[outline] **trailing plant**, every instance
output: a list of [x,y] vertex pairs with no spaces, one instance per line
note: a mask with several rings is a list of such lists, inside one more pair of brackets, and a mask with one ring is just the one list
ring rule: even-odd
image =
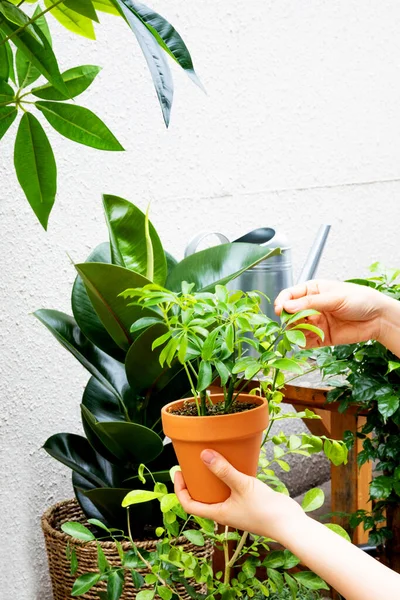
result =
[[[183,282],[180,293],[170,291],[157,284],[152,284],[139,288],[126,290],[121,296],[134,299],[134,305],[138,304],[146,308],[158,308],[159,314],[137,320],[131,327],[131,334],[154,324],[163,324],[168,330],[152,342],[152,350],[162,347],[159,357],[161,368],[178,360],[185,370],[196,405],[198,415],[206,415],[215,411],[215,407],[208,397],[207,390],[218,374],[225,399],[219,408],[225,414],[234,411],[236,400],[248,381],[262,375],[261,385],[268,399],[280,396],[285,379],[281,371],[287,371],[300,375],[308,363],[297,357],[287,358],[286,354],[293,349],[294,345],[305,346],[306,340],[303,331],[311,327],[316,334],[323,338],[323,332],[316,327],[302,322],[303,318],[317,312],[306,310],[293,315],[284,315],[280,325],[261,312],[261,292],[229,291],[226,286],[217,285],[214,292],[194,291],[195,284]],[[256,352],[249,356],[249,347]]]
[[[151,600],[157,596],[165,600],[172,600],[180,598],[177,584],[183,585],[190,597],[195,600],[273,597],[309,600],[320,597],[316,590],[329,590],[325,582],[311,571],[298,569],[299,559],[286,549],[277,549],[270,539],[235,530],[217,530],[214,523],[206,519],[186,514],[174,493],[169,493],[165,484],[155,481],[153,491],[138,489],[129,492],[122,502],[127,509],[128,535],[108,529],[100,524],[104,531],[99,539],[112,539],[119,546],[121,563],[117,565],[105,564],[101,557],[101,548],[98,544],[99,560],[98,572],[81,574],[74,583],[72,595],[79,596],[101,582],[107,582],[107,591],[98,595],[105,600],[117,600],[121,596],[126,578],[131,576],[138,591],[138,600]],[[138,548],[129,532],[138,506],[154,500],[158,501],[164,522],[155,530],[159,540],[156,551],[150,553]],[[296,435],[287,440],[281,434],[277,436],[268,435],[267,440],[283,453],[300,453],[309,456],[316,451],[315,443],[319,440],[319,449],[323,443],[317,436],[309,436],[303,441]],[[210,561],[185,551],[180,542],[181,536],[200,547],[209,542],[224,555],[224,569],[214,573]],[[305,512],[311,512],[322,506],[324,499],[323,491],[317,488],[307,491],[302,504]],[[67,523],[61,528],[73,537],[86,541],[96,539],[92,532],[80,524]],[[280,403],[270,400],[272,422],[279,420]],[[283,468],[280,459],[273,459],[268,466],[268,473],[279,481],[273,467]],[[73,555],[73,539],[68,552],[76,574],[78,565]],[[329,524],[327,526],[348,539],[346,532],[338,526]],[[205,584],[204,594],[199,594],[193,587],[194,582]],[[121,540],[130,540],[131,548],[124,552],[120,544]],[[139,478],[144,481],[145,466],[140,465]],[[179,466],[171,469],[171,480]],[[288,493],[286,487],[281,483],[280,491]],[[118,581],[118,592],[115,592],[114,580]],[[138,569],[147,570],[145,577]],[[90,521],[94,526],[100,523]],[[261,471],[259,478],[264,479]],[[296,414],[289,418],[298,418]]]
[[[44,0],[44,7],[36,0],[29,0],[30,5],[35,4],[34,11],[21,8],[23,2],[0,0],[0,141],[17,118],[21,116],[15,137],[14,154],[14,164],[18,180],[36,216],[45,229],[55,200],[57,188],[57,167],[51,144],[38,117],[45,119],[50,126],[63,136],[75,142],[105,151],[122,151],[123,147],[103,122],[89,109],[70,101],[80,95],[90,86],[100,70],[99,66],[85,65],[70,68],[61,73],[46,17],[50,14],[71,32],[95,40],[94,24],[99,22],[98,11],[121,17],[133,32],[146,59],[159,101],[166,126],[169,124],[173,95],[173,83],[167,56],[179,64],[193,81],[202,87],[194,70],[190,54],[182,38],[169,22],[147,6],[133,0]],[[39,78],[43,79],[38,85],[31,87]]]
[[[165,251],[156,230],[141,211],[127,200],[114,196],[104,196],[104,207],[110,241],[97,246],[85,263],[75,265],[78,274],[72,290],[71,300],[73,317],[60,311],[45,309],[37,310],[35,315],[50,331],[61,345],[71,353],[90,374],[81,402],[82,424],[85,436],[61,432],[50,437],[43,446],[46,452],[73,470],[72,481],[77,499],[88,517],[102,519],[107,525],[124,528],[126,520],[120,503],[135,481],[139,464],[147,463],[159,481],[168,481],[168,470],[177,462],[172,446],[164,437],[161,426],[161,407],[168,402],[190,394],[186,373],[177,359],[169,366],[161,366],[159,359],[160,347],[152,352],[152,343],[167,331],[164,323],[155,323],[135,333],[130,332],[130,325],[142,317],[154,317],[159,314],[151,308],[128,304],[120,295],[126,288],[145,286],[153,282],[171,291],[181,290],[182,280],[195,281],[195,290],[206,292],[229,281],[274,253],[252,244],[227,244],[208,249],[186,258],[178,263]],[[157,524],[158,515],[156,503],[139,507],[140,517],[135,523],[135,535],[143,537],[145,525]]]
[[[350,524],[354,527],[362,523],[365,530],[370,530],[370,541],[375,545],[382,545],[392,538],[394,532],[392,526],[385,526],[386,516],[390,522],[394,510],[400,506],[400,360],[376,340],[359,343],[322,349],[317,352],[317,362],[328,382],[334,389],[328,393],[328,402],[339,402],[339,411],[344,412],[350,407],[356,406],[366,417],[365,422],[357,433],[357,438],[361,439],[363,448],[358,455],[359,467],[368,461],[373,461],[379,474],[374,475],[369,487],[370,497],[373,503],[372,511],[359,510],[350,518]],[[370,278],[349,280],[355,283],[371,287],[400,301],[400,269],[386,269],[378,262],[370,267],[372,275]],[[351,432],[346,432],[346,442],[350,449],[356,441]],[[400,532],[396,533],[400,540]]]

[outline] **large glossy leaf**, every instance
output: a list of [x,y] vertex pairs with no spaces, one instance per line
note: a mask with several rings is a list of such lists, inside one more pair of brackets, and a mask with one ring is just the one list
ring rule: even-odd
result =
[[[96,39],[92,20],[70,9],[65,4],[61,3],[51,9],[51,15],[68,30],[74,33],[93,40]],[[45,8],[49,8],[54,4],[54,0],[44,0]]]
[[121,421],[125,420],[125,415],[118,400],[118,397],[108,389],[103,386],[96,378],[91,377],[85,388],[85,389],[82,399],[82,403],[93,415],[98,421]]
[[97,454],[90,445],[86,438],[79,435],[64,433],[52,435],[46,442],[43,447],[45,451],[54,458],[78,473],[83,476],[95,486],[103,486],[112,485],[113,483],[109,472],[103,470],[104,459]]
[[36,23],[30,25],[31,30],[25,29],[18,32],[19,26],[7,20],[3,19],[0,23],[0,28],[6,36],[12,36],[13,44],[20,50],[21,50],[30,61],[50,83],[51,83],[62,93],[68,94],[65,84],[62,79],[55,56],[50,43],[46,36]]
[[14,163],[18,180],[32,208],[43,227],[47,230],[48,219],[55,200],[57,185],[57,170],[54,155],[50,143],[42,126],[35,116],[30,113],[25,113],[21,119],[15,141],[14,154]]
[[[71,304],[74,317],[79,327],[86,337],[102,350],[123,363],[126,353],[118,346],[102,324],[88,296],[85,285],[82,280],[82,278],[78,275],[75,280],[71,297]],[[85,262],[94,262],[111,263],[110,244],[105,242],[95,248]]]
[[[85,494],[87,490],[96,489],[97,486],[94,485],[85,478],[72,471],[72,484],[76,498],[87,518],[93,518],[98,519],[103,522],[107,526],[111,527],[114,525],[108,521],[102,512],[101,513]],[[125,527],[125,523],[123,523],[121,527]]]
[[91,343],[82,333],[73,318],[66,314],[58,311],[46,309],[41,309],[33,313],[50,331],[64,348],[66,348],[103,386],[118,397],[120,401],[124,401],[124,395],[130,391],[126,378],[125,370],[123,364],[104,353]]
[[101,69],[101,67],[90,65],[84,65],[72,68],[62,73],[62,77],[68,90],[68,96],[62,94],[50,84],[43,85],[32,90],[33,95],[43,99],[59,101],[78,96],[86,90],[91,84]]
[[65,0],[63,4],[77,13],[86,17],[96,22],[99,22],[95,9],[91,0]]
[[115,4],[119,6],[121,12],[127,21],[138,41],[148,65],[159,101],[166,126],[168,127],[169,123],[173,97],[173,82],[171,72],[164,51],[155,38],[142,21],[129,6],[124,0],[115,0]]
[[39,101],[34,104],[43,114],[52,127],[59,133],[65,137],[75,142],[91,147],[108,151],[123,151],[124,149],[112,133],[100,119],[90,110],[80,106],[59,102]]
[[114,265],[99,263],[83,263],[75,266],[85,284],[88,294],[93,306],[107,331],[121,348],[127,350],[133,341],[130,329],[131,324],[139,318],[155,313],[137,306],[130,306],[127,300],[118,295],[130,287],[141,287],[149,283],[147,279],[127,269]]
[[0,141],[8,130],[14,121],[17,115],[17,110],[15,106],[9,105],[11,106],[6,106],[0,107]]
[[280,253],[279,249],[271,250],[254,244],[242,243],[230,243],[220,245],[200,251],[185,258],[172,270],[167,279],[166,288],[176,291],[180,291],[182,281],[194,283],[197,291],[206,291],[213,290],[216,284],[225,284],[259,262]]
[[[146,277],[147,269],[147,255],[145,233],[145,214],[130,202],[120,197],[104,194],[103,199],[106,220],[109,232],[112,257],[112,263],[125,267]],[[153,260],[154,282],[163,285],[166,278],[167,270],[165,254],[161,242],[153,225],[149,223],[150,236],[153,248],[154,262]]]
[[155,459],[163,450],[162,440],[155,432],[144,426],[135,423],[110,421],[108,422],[98,422],[86,407],[82,406],[82,419],[86,426],[98,437],[100,441],[114,457],[112,461],[115,464],[124,464],[128,465],[134,463],[149,462]]
[[125,5],[140,18],[150,32],[155,38],[160,46],[183,68],[195,83],[202,87],[194,70],[192,59],[188,49],[180,35],[169,22],[153,10],[141,3],[133,0],[121,0]]

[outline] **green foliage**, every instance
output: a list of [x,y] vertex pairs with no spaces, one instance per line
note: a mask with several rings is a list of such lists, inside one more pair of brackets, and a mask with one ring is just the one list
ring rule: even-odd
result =
[[[35,315],[57,340],[91,374],[81,401],[82,424],[85,436],[66,433],[55,434],[44,443],[44,450],[72,470],[75,493],[88,518],[102,520],[108,526],[125,528],[125,510],[120,506],[123,499],[137,481],[144,481],[144,490],[152,492],[152,480],[147,471],[138,473],[140,463],[147,463],[160,482],[166,482],[171,489],[169,471],[177,462],[171,443],[164,443],[159,412],[164,404],[191,393],[185,372],[178,359],[169,368],[160,364],[159,357],[161,350],[152,352],[152,344],[166,329],[150,319],[160,314],[152,309],[129,305],[119,294],[129,286],[139,286],[151,283],[145,274],[152,273],[155,280],[164,285],[167,277],[166,254],[156,231],[139,209],[126,200],[113,196],[105,196],[104,205],[109,232],[109,243],[101,244],[90,256],[87,262],[76,265],[78,274],[72,292],[73,317],[59,311],[47,309],[37,310]],[[231,278],[241,269],[254,263],[253,244],[243,245],[241,257],[237,257],[235,244],[229,244],[222,256],[217,247],[206,250],[199,268],[209,287],[222,271]],[[136,537],[142,536],[146,522],[155,528],[163,522],[157,511],[157,502],[137,505],[137,518],[132,526]],[[171,275],[186,277],[185,264],[169,260]],[[129,325],[145,318],[145,324],[132,333]],[[259,255],[259,260],[264,260],[269,252],[264,250]]]
[[[302,375],[307,363],[297,357],[285,358],[286,354],[293,349],[293,344],[305,344],[305,338],[299,328],[293,333],[289,327],[299,320],[296,315],[280,326],[260,311],[261,295],[257,292],[229,291],[225,285],[217,284],[214,292],[195,291],[196,284],[183,281],[180,292],[173,292],[155,283],[127,290],[121,294],[124,298],[133,299],[133,305],[159,311],[150,320],[146,317],[138,320],[131,326],[131,333],[158,322],[161,326],[160,335],[153,341],[152,350],[159,349],[159,361],[162,368],[178,362],[185,370],[200,415],[209,414],[210,404],[206,390],[219,374],[224,395],[224,413],[231,412],[234,402],[249,379],[262,375],[261,389],[269,400],[284,386],[285,380],[282,370]],[[255,355],[249,356],[249,347],[257,351]],[[323,333],[319,329],[319,335],[323,338]]]
[[[367,413],[366,421],[357,435],[362,441],[363,449],[358,455],[358,462],[360,466],[369,461],[375,461],[377,470],[382,473],[375,476],[370,484],[370,496],[373,501],[372,512],[359,511],[351,517],[350,522],[354,528],[362,522],[365,530],[370,529],[370,542],[379,545],[383,544],[392,535],[388,528],[382,527],[385,511],[400,502],[400,488],[398,475],[400,468],[400,380],[400,360],[376,340],[354,344],[322,349],[317,352],[317,362],[327,380],[334,388],[328,395],[328,402],[339,402],[339,411],[344,412],[351,406],[355,405]],[[370,269],[373,275],[367,279],[358,279],[350,280],[354,283],[371,287],[395,299],[400,301],[400,269],[385,269],[380,263],[376,263]],[[350,433],[345,438],[349,448],[356,441]]]
[[[201,87],[194,70],[190,53],[181,37],[168,21],[145,5],[129,0],[44,0],[44,7],[36,0],[31,1],[35,8],[22,8],[7,0],[0,0],[0,140],[7,132],[16,118],[21,116],[15,140],[14,164],[18,180],[36,216],[45,229],[56,197],[57,179],[56,164],[51,145],[40,123],[31,112],[31,106],[35,107],[55,131],[72,141],[105,151],[122,151],[123,147],[100,118],[85,107],[77,105],[70,100],[82,94],[93,82],[101,67],[90,65],[75,66],[61,73],[46,18],[49,14],[68,30],[92,40],[96,38],[94,24],[99,22],[97,10],[122,17],[121,22],[128,24],[137,38],[150,71],[159,100],[165,124],[169,124],[173,95],[173,82],[167,58],[171,58]],[[31,87],[38,79],[42,80],[38,86]]]

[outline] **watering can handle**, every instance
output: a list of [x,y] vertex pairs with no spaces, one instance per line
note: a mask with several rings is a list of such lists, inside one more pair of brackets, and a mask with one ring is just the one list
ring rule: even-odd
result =
[[206,238],[211,235],[215,236],[219,239],[222,244],[229,243],[229,239],[224,235],[218,232],[201,232],[190,240],[185,250],[185,257],[186,257],[195,253],[200,243]]

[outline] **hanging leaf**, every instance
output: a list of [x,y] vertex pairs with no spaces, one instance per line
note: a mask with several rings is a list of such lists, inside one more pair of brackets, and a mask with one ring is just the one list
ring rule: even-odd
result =
[[164,53],[157,41],[131,7],[123,0],[115,0],[115,2],[120,8],[122,13],[136,37],[141,48],[148,65],[159,101],[161,108],[165,124],[168,128],[170,117],[173,98],[173,82],[171,72]]
[[132,0],[122,0],[123,3],[133,12],[137,15],[157,41],[160,46],[182,67],[193,81],[202,88],[202,86],[194,70],[192,59],[188,49],[182,38],[170,23],[160,15],[143,4]]
[[[16,64],[18,79],[18,81],[20,88],[24,88],[30,85],[40,77],[41,73],[32,63],[29,58],[22,50],[18,49],[16,53]],[[50,31],[44,15],[38,16],[41,12],[40,6],[38,5],[33,14],[36,19],[35,24],[43,32],[51,47],[52,45],[52,41]]]
[[0,108],[0,141],[14,121],[17,115],[17,110],[15,106],[5,106]]
[[74,583],[72,589],[71,595],[73,597],[82,595],[91,589],[99,581],[101,577],[101,573],[86,573],[77,578]]
[[3,19],[0,22],[0,30],[7,36],[12,36],[13,43],[18,49],[22,51],[25,55],[47,80],[51,83],[62,93],[67,94],[68,92],[60,74],[56,58],[52,49],[51,44],[44,33],[36,23],[32,23],[29,27],[33,29],[33,34],[30,29],[25,29],[19,32],[17,25]]
[[61,94],[56,88],[50,84],[48,84],[32,89],[32,93],[36,96],[43,99],[59,101],[74,98],[84,92],[91,84],[101,69],[101,67],[90,65],[84,65],[70,69],[61,74],[68,90],[68,95]]
[[4,42],[5,37],[1,31],[0,33],[0,81],[6,81],[9,79],[10,73],[9,52],[10,48],[9,46],[9,42]]
[[14,155],[14,163],[18,180],[32,208],[43,227],[47,230],[48,219],[55,200],[57,185],[57,170],[53,152],[49,141],[39,121],[30,113],[25,113],[20,122],[15,142]]
[[[61,3],[53,7],[51,11],[52,16],[62,25],[68,30],[74,33],[93,40],[96,39],[92,20],[68,8],[65,4]],[[43,0],[47,9],[54,5],[54,0]]]
[[52,127],[62,135],[67,138],[78,143],[102,150],[115,151],[123,151],[124,149],[115,137],[102,121],[93,113],[89,110],[83,107],[72,104],[57,102],[38,101],[34,104],[43,114]]
[[100,22],[97,16],[96,11],[91,0],[64,0],[64,5],[70,9],[83,16],[96,22]]
[[93,4],[96,10],[117,16],[121,16],[120,12],[118,10],[114,5],[112,1],[113,0],[93,0]]
[[27,27],[30,28],[29,21],[29,17],[20,9],[16,6],[5,0],[0,1],[0,11],[8,21],[21,27],[29,26]]
[[[145,216],[143,212],[130,202],[120,197],[109,195],[103,195],[103,202],[110,239],[111,251],[113,263],[131,270],[145,276],[147,272],[147,252],[145,234]],[[149,221],[149,228],[154,260],[154,274],[153,281],[161,286],[165,283],[167,271],[165,254],[161,242],[153,225]]]

